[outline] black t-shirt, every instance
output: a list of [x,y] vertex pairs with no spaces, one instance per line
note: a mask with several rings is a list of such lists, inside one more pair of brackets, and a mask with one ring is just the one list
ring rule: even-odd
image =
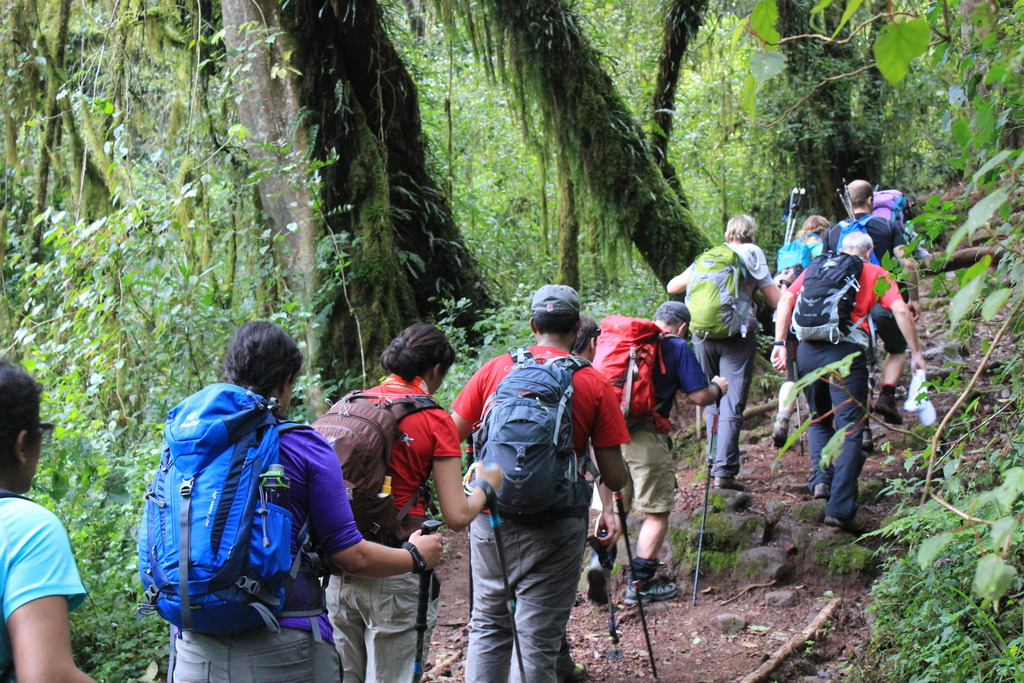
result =
[[[902,231],[896,224],[882,218],[874,216],[866,223],[865,228],[868,234],[872,238],[874,255],[884,267],[886,256],[891,254],[892,258],[896,258],[894,251],[895,247],[905,245],[906,241]],[[827,249],[833,252],[838,252],[837,243],[840,232],[838,225],[832,225],[827,235]],[[868,214],[865,212],[855,213],[855,218],[858,219]]]

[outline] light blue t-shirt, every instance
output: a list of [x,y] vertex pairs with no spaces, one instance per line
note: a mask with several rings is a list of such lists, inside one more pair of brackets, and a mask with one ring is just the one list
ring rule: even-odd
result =
[[40,598],[59,595],[67,596],[71,611],[84,601],[85,593],[71,549],[67,533],[60,521],[52,512],[33,502],[17,498],[0,499],[0,598],[3,614],[3,622],[0,626],[0,672],[6,669],[12,657],[11,646],[6,624],[12,613],[27,603]]

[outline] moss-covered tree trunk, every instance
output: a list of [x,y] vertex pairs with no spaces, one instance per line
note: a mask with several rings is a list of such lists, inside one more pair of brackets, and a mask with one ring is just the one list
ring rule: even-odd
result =
[[[688,209],[683,206],[658,169],[651,148],[604,69],[598,52],[591,46],[576,15],[560,0],[483,0],[492,34],[499,31],[514,64],[508,70],[521,78],[527,95],[536,99],[544,112],[548,128],[561,151],[568,154],[574,182],[583,191],[589,205],[586,215],[600,222],[609,239],[631,240],[659,279],[666,281],[684,269],[707,244]],[[475,6],[463,0],[462,12],[471,16]]]
[[[878,104],[881,87],[876,92],[874,78],[865,75],[829,81],[796,110],[779,131],[779,148],[798,185],[808,188],[810,208],[822,210],[835,220],[846,216],[836,193],[845,179],[849,181],[859,178],[878,179],[880,151],[877,147],[880,135],[872,135],[870,127],[876,118],[869,114]],[[798,40],[785,43],[781,48],[787,59],[785,96],[793,99],[800,97],[827,77],[850,71],[863,62],[854,42],[841,44],[811,40]],[[810,11],[816,3],[812,0],[778,0],[779,30],[785,37],[817,32],[809,26]],[[854,107],[856,99],[861,99],[860,112]],[[838,8],[828,9],[836,13],[834,25],[838,23]]]
[[[266,163],[269,177],[261,183],[261,198],[276,230],[285,234],[296,255],[288,265],[293,287],[302,292],[316,315],[316,362],[331,393],[377,377],[376,356],[393,335],[413,321],[433,318],[448,302],[466,298],[471,302],[457,322],[469,325],[491,302],[452,217],[449,204],[429,173],[416,87],[385,31],[377,4],[371,0],[300,0],[282,4],[272,0],[222,0],[224,24],[260,26],[249,41],[228,46],[250,62],[248,76],[259,83],[251,96],[239,103],[245,125],[253,135],[250,154]],[[267,42],[268,30],[277,40]]]
[[675,169],[668,160],[668,147],[673,127],[676,89],[683,57],[703,23],[703,15],[707,8],[707,0],[669,0],[666,4],[662,45],[653,101],[653,128],[651,136],[656,161],[663,175],[678,193],[682,195]]

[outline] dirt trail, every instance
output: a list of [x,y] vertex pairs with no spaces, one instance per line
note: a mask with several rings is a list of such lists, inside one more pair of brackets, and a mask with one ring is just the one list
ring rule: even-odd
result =
[[[843,600],[814,644],[799,647],[767,680],[772,681],[823,681],[843,679],[849,664],[865,647],[870,634],[866,614],[867,593],[880,558],[875,553],[882,542],[875,537],[859,538],[822,526],[822,503],[812,501],[804,485],[809,466],[798,445],[779,457],[770,437],[771,413],[748,420],[741,438],[744,461],[740,477],[750,494],[748,503],[735,511],[720,510],[720,518],[742,529],[742,547],[768,548],[766,553],[785,558],[786,569],[738,576],[732,563],[702,577],[696,605],[691,606],[692,561],[686,559],[687,531],[692,528],[689,539],[695,542],[704,489],[703,468],[696,468],[692,408],[683,412],[687,438],[679,442],[675,523],[683,533],[676,537],[674,562],[671,534],[661,559],[667,563],[664,573],[678,582],[681,591],[676,599],[647,607],[647,619],[660,679],[666,683],[737,681],[750,674],[790,639],[805,628],[835,596]],[[608,636],[608,607],[590,603],[580,591],[567,630],[574,658],[587,666],[591,681],[638,682],[652,680],[637,609],[620,603],[625,581],[617,570],[612,585],[621,649],[625,656],[616,662],[606,656],[613,647]],[[451,547],[438,571],[443,583],[439,624],[433,635],[431,662],[425,681],[461,681],[469,615],[467,534],[446,534]],[[857,520],[875,529],[898,502],[885,494],[886,480],[903,474],[903,458],[897,456],[910,438],[874,424],[876,452],[869,456],[861,477],[861,505]],[[713,617],[727,613],[740,616],[747,626],[733,635],[712,627]],[[932,353],[950,342],[924,335],[923,348]],[[936,312],[925,313],[925,329],[946,329]],[[941,415],[953,398],[936,393],[932,397]],[[765,596],[774,591],[793,592],[780,603],[769,604]],[[905,430],[918,424],[915,415],[905,415]],[[630,517],[631,539],[640,524]],[[775,576],[775,586],[752,587],[769,581]],[[942,358],[929,361],[932,368],[942,365]],[[981,354],[969,354],[975,364]]]

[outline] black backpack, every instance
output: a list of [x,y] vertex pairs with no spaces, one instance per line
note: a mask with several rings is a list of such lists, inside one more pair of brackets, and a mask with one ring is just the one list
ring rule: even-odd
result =
[[800,341],[823,341],[834,343],[849,341],[866,348],[869,344],[869,335],[859,326],[867,316],[855,322],[850,320],[856,297],[860,289],[859,280],[864,262],[861,258],[849,254],[842,253],[824,255],[813,260],[805,272],[802,286],[797,297],[792,320],[792,329]]
[[476,458],[483,463],[499,463],[505,482],[496,497],[500,514],[523,520],[549,521],[561,515],[585,513],[590,501],[590,488],[581,475],[581,467],[573,446],[572,414],[573,374],[590,363],[573,355],[538,360],[526,348],[509,351],[515,365],[500,382],[485,406],[480,427],[474,435]]

